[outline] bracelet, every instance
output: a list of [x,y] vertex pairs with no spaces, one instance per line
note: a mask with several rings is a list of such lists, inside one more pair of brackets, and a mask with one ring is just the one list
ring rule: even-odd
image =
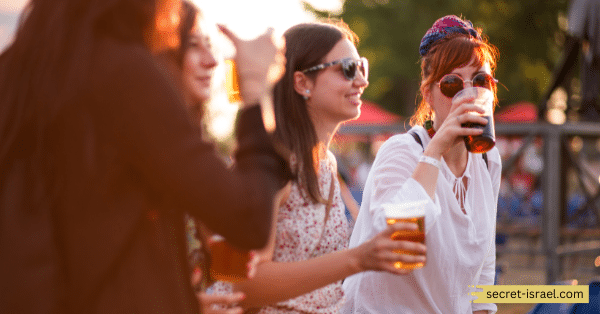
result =
[[439,169],[440,169],[441,162],[438,160],[429,156],[421,155],[419,159],[419,162],[421,162],[429,164]]

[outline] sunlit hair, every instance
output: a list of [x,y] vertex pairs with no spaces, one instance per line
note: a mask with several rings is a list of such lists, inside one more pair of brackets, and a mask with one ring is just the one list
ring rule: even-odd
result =
[[157,0],[155,3],[155,11],[154,26],[146,29],[145,38],[153,52],[160,52],[169,49],[177,48],[179,45],[179,38],[177,35],[177,30],[180,20],[181,0]]
[[196,25],[197,21],[204,18],[202,12],[199,8],[189,1],[186,0],[181,2],[180,21],[178,29],[179,45],[174,51],[174,56],[177,63],[179,67],[183,67],[183,60],[185,53],[189,47],[190,37],[193,30]]
[[[180,18],[180,22],[177,30],[177,34],[179,45],[176,47],[167,49],[161,56],[167,57],[176,66],[174,78],[173,80],[179,83],[179,88],[185,93],[186,87],[182,84],[183,63],[184,57],[189,48],[191,47],[190,40],[197,24],[205,18],[201,10],[194,4],[187,0],[181,1]],[[199,102],[197,103],[187,103],[186,105],[188,113],[195,124],[203,119],[205,109],[203,104]],[[203,33],[207,31],[202,28]]]
[[[326,56],[340,40],[347,39],[356,45],[358,38],[343,21],[328,20],[323,22],[305,23],[294,26],[287,30],[284,34],[286,42],[286,72],[275,88],[275,95],[274,100],[277,125],[275,132],[275,137],[288,148],[297,159],[294,171],[297,175],[298,182],[314,202],[326,203],[325,198],[321,195],[318,182],[318,160],[323,157],[318,155],[320,145],[304,99],[294,90],[294,72],[306,69],[324,62]],[[308,78],[314,80],[321,71],[305,73]]]
[[[435,84],[445,75],[452,72],[456,68],[471,65],[469,66],[481,67],[486,63],[490,64],[492,77],[494,74],[498,56],[498,51],[496,47],[489,43],[485,37],[481,40],[460,33],[450,35],[436,43],[429,51],[426,55],[421,58],[421,75],[422,81],[420,89],[421,101],[415,113],[410,119],[410,125],[422,125],[431,115],[433,111],[430,105],[422,94],[425,89],[433,90]],[[498,92],[495,86],[493,89],[494,96]],[[481,29],[477,28],[477,32],[481,34]]]

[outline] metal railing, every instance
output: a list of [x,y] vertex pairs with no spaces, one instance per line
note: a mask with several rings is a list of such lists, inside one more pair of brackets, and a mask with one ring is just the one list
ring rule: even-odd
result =
[[[536,138],[541,138],[543,142],[543,161],[544,169],[541,175],[541,188],[543,195],[543,209],[541,215],[542,254],[546,257],[546,282],[549,284],[561,279],[561,258],[568,255],[586,253],[600,253],[600,239],[572,244],[560,244],[560,231],[563,226],[566,209],[565,203],[567,190],[565,172],[570,167],[575,167],[579,172],[584,171],[578,161],[569,150],[568,140],[576,136],[591,139],[600,139],[600,123],[581,122],[556,125],[545,123],[495,124],[496,136],[521,137],[523,142],[520,148],[503,161],[503,175],[507,174],[514,168],[519,157],[522,156],[527,146],[531,144]],[[340,133],[369,135],[402,133],[409,129],[408,123],[402,123],[391,125],[349,125],[340,127]],[[596,204],[600,196],[600,188],[597,194],[586,192],[587,204],[596,210],[596,217],[600,217],[600,207]],[[600,219],[596,220],[600,223]]]
[[[539,137],[543,139],[543,152],[544,168],[542,176],[543,208],[541,219],[542,251],[546,258],[546,282],[551,283],[560,279],[561,257],[572,254],[596,252],[600,252],[600,241],[590,241],[571,244],[560,244],[560,238],[563,219],[560,218],[566,211],[565,204],[567,188],[564,174],[568,167],[575,167],[581,170],[583,168],[571,154],[567,140],[575,136],[596,139],[600,139],[600,123],[570,123],[559,125],[554,125],[546,123],[533,123],[529,124],[496,124],[496,136],[520,136],[524,137],[522,149],[534,138]],[[503,166],[503,172],[511,170],[512,163],[524,150],[520,149],[507,160]],[[588,202],[595,208],[594,204],[599,195],[592,196],[587,192]]]

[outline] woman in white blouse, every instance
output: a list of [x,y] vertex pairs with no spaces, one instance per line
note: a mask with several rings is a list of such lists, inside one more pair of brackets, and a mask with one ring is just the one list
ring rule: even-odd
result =
[[482,110],[466,102],[452,100],[453,95],[464,87],[477,86],[490,89],[496,95],[496,81],[492,75],[496,65],[497,49],[482,38],[480,29],[474,29],[470,22],[451,15],[437,20],[424,37],[420,45],[422,76],[421,90],[422,100],[411,122],[413,126],[409,132],[417,134],[421,144],[410,134],[395,135],[380,148],[367,180],[362,206],[350,242],[350,248],[360,245],[385,228],[386,224],[383,209],[386,205],[425,200],[425,229],[428,252],[426,265],[406,276],[397,276],[386,273],[367,272],[354,275],[346,279],[343,285],[348,300],[343,313],[495,313],[496,305],[471,303],[470,285],[493,285],[495,269],[495,230],[497,201],[501,175],[501,159],[495,147],[484,155],[468,152],[463,141],[464,136],[482,134],[480,129],[461,127],[466,122],[486,124],[486,120],[477,115]]

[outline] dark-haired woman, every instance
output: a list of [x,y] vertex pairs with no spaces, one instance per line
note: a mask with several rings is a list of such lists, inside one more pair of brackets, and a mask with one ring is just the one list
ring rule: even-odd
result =
[[496,94],[496,82],[492,75],[496,65],[497,49],[482,38],[480,29],[475,29],[470,22],[454,16],[446,16],[436,21],[424,37],[420,47],[422,76],[421,87],[422,102],[412,118],[413,127],[409,132],[419,137],[420,143],[410,134],[397,135],[389,139],[379,150],[367,180],[362,206],[350,242],[350,247],[356,247],[368,240],[385,226],[383,208],[390,204],[425,200],[425,230],[428,253],[426,266],[406,276],[394,276],[384,273],[361,273],[347,279],[343,284],[349,300],[343,313],[491,313],[496,311],[496,305],[471,303],[470,285],[493,285],[495,268],[495,232],[496,210],[501,174],[501,160],[496,147],[486,153],[487,162],[481,154],[468,153],[463,140],[465,136],[482,134],[482,129],[460,127],[463,123],[471,122],[485,125],[487,121],[478,115],[482,111],[467,101],[453,101],[454,94],[464,87],[476,86],[489,89]]
[[[177,75],[181,82],[181,88],[186,107],[192,121],[197,124],[203,129],[203,124],[209,122],[205,116],[206,107],[215,94],[216,84],[215,79],[220,59],[220,51],[214,43],[217,27],[208,21],[201,10],[189,1],[182,1],[181,21],[179,28],[180,48],[169,52],[166,56],[176,63]],[[186,228],[189,260],[192,273],[192,282],[199,298],[202,312],[206,314],[233,313],[242,312],[242,308],[235,305],[246,296],[240,292],[225,295],[207,294],[205,289],[214,282],[210,275],[211,256],[208,248],[209,230],[198,220],[186,214]],[[248,266],[248,275],[253,274],[256,259],[252,259]],[[228,308],[225,310],[218,309],[218,307]]]
[[[246,307],[260,307],[258,313],[338,313],[344,301],[341,280],[352,274],[363,271],[385,271],[395,274],[405,274],[409,271],[395,269],[393,265],[398,260],[407,262],[424,261],[425,245],[409,242],[389,240],[394,231],[417,227],[413,224],[398,224],[384,230],[373,239],[351,250],[347,249],[350,233],[340,192],[335,159],[328,147],[341,122],[356,118],[360,114],[361,96],[368,83],[368,62],[360,57],[355,47],[356,35],[342,22],[300,24],[285,31],[286,47],[286,73],[275,89],[275,112],[277,121],[276,138],[292,152],[292,168],[297,177],[286,200],[279,208],[276,218],[273,243],[262,254],[255,278],[238,284],[235,288],[245,292],[248,297],[242,304]],[[392,251],[401,249],[413,251],[418,255],[397,254]]]
[[26,9],[14,41],[0,57],[0,253],[0,313],[196,313],[200,309],[190,283],[186,255],[183,212],[189,213],[238,246],[249,249],[262,248],[268,241],[272,219],[273,197],[289,178],[286,160],[277,153],[263,124],[259,100],[268,94],[283,71],[283,48],[268,34],[254,41],[242,41],[232,38],[236,47],[244,107],[239,117],[237,131],[239,147],[235,170],[227,169],[211,143],[203,141],[198,127],[191,122],[166,67],[157,63],[155,55],[176,47],[180,4],[179,0],[32,0]]

